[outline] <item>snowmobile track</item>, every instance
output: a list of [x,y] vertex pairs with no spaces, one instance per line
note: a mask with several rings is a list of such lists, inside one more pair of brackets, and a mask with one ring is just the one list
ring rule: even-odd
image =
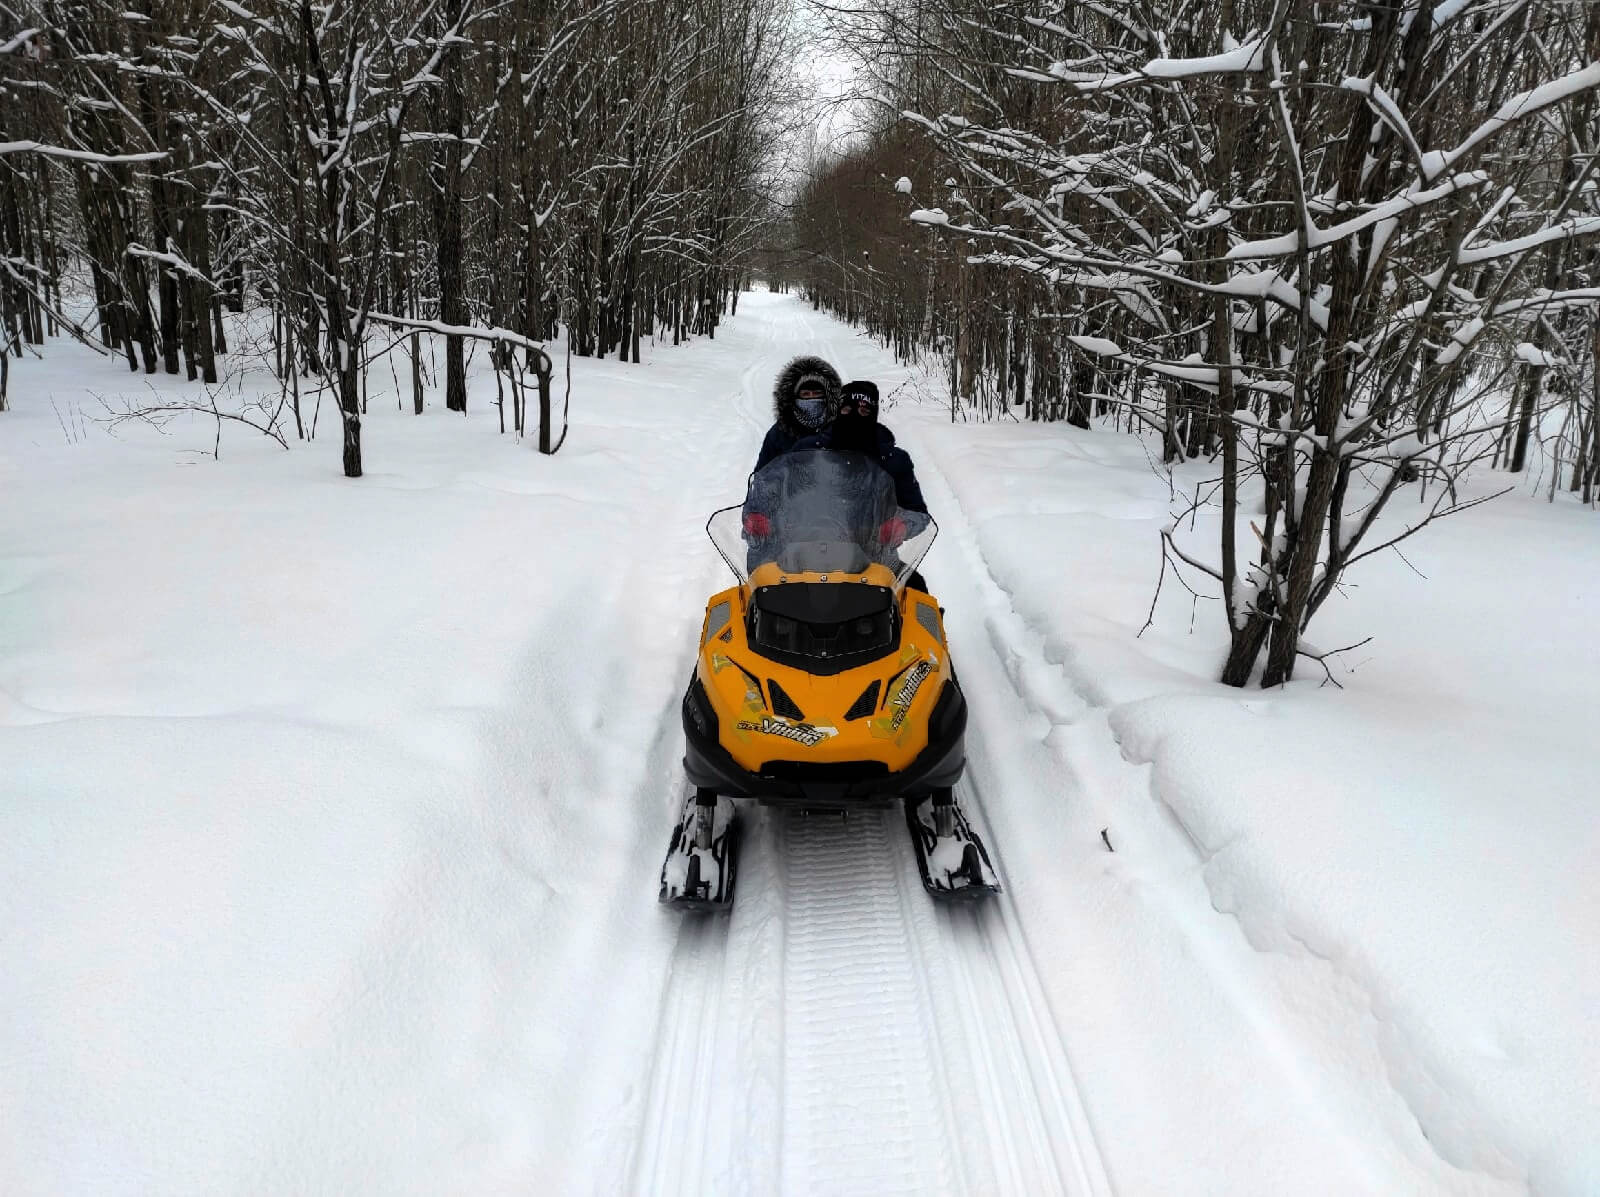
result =
[[[920,892],[906,894],[889,834],[900,829],[880,812],[868,812],[849,819],[792,817],[784,821],[779,853],[789,886],[787,950],[784,961],[785,1062],[783,1190],[789,1192],[840,1190],[881,1193],[951,1191],[951,1153],[937,1148],[948,1141],[939,1095],[946,1091],[928,1047],[938,1041],[926,975],[912,955],[916,937],[908,934],[906,900],[927,901]],[[862,1137],[863,1116],[893,1130],[891,1137]]]

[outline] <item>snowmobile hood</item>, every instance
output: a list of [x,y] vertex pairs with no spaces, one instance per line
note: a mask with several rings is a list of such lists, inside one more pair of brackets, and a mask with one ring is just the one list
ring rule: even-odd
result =
[[773,393],[775,421],[790,438],[799,439],[818,430],[799,423],[795,409],[795,389],[800,380],[808,375],[817,377],[823,385],[827,410],[831,412],[836,408],[842,380],[834,367],[825,360],[811,355],[793,357],[776,376]]

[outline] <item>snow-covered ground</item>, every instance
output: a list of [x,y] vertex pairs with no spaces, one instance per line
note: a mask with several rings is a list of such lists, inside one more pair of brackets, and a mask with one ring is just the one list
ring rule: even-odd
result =
[[375,389],[362,481],[340,478],[333,434],[289,451],[231,427],[214,462],[210,422],[111,436],[71,412],[144,383],[66,343],[12,370],[13,409],[0,423],[0,1189],[8,1193],[430,1192],[1265,1193],[1600,1192],[1600,823],[1593,742],[1600,671],[1600,527],[1593,512],[1511,496],[1447,522],[1362,567],[1312,632],[1327,647],[1374,636],[1336,691],[1315,667],[1283,692],[1218,687],[1219,618],[1170,582],[1143,637],[1170,498],[1139,444],[1111,431],[959,425],[902,386],[884,417],[911,451],[942,534],[927,563],[972,707],[970,806],[1008,887],[983,911],[929,906],[898,818],[819,822],[748,810],[739,900],[730,918],[684,920],[656,907],[656,874],[681,788],[678,705],[703,607],[724,569],[701,530],[708,511],[736,499],[769,417],[769,380],[793,352],[819,352],[891,392],[910,375],[868,340],[789,298],[749,294],[717,340],[655,349],[644,367],[577,361],[571,438],[553,459],[495,433],[492,378],[475,376],[470,415],[402,415]]

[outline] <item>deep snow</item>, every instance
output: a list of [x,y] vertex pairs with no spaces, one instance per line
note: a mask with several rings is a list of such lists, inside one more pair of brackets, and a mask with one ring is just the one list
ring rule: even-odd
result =
[[[64,343],[12,369],[13,410],[0,420],[0,943],[0,1187],[8,1192],[797,1191],[1600,1192],[1600,890],[1593,776],[1600,556],[1594,512],[1508,497],[1427,531],[1395,554],[1366,561],[1312,634],[1327,646],[1373,637],[1339,692],[1310,674],[1278,693],[1215,686],[1220,617],[1169,584],[1143,637],[1170,495],[1139,444],[1111,431],[958,424],[876,345],[790,298],[751,294],[715,341],[655,349],[644,367],[577,361],[571,439],[553,459],[495,433],[491,378],[474,376],[470,415],[398,415],[375,389],[362,481],[339,478],[333,433],[289,451],[228,428],[215,462],[209,421],[112,436],[70,414],[143,382]],[[683,921],[655,907],[656,875],[679,789],[677,708],[706,594],[725,583],[703,519],[738,496],[768,418],[769,380],[788,355],[808,350],[879,381],[942,530],[927,567],[973,707],[971,804],[1008,889],[982,913],[928,907],[896,818],[832,828],[750,810],[738,905],[731,919]]]

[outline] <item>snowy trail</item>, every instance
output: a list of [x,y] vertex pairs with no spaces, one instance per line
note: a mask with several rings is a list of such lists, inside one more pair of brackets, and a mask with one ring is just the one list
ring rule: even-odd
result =
[[[1037,967],[1019,935],[1009,893],[985,909],[939,908],[923,893],[899,810],[869,812],[843,820],[778,813],[747,805],[738,898],[731,917],[685,919],[674,952],[631,1185],[636,1192],[1099,1193],[1111,1190],[1060,1035],[1048,1014]],[[846,361],[838,324],[792,307],[760,310],[789,354],[807,351]],[[765,414],[773,362],[761,361],[745,373],[745,412]],[[970,784],[963,798],[982,828],[982,794]]]
[[[993,963],[998,982],[976,1002],[984,1010],[1027,998],[1019,1023],[1035,1029],[1026,1058],[1055,1054],[1049,1077],[1067,1079],[1042,1105],[1056,1117],[1046,1127],[1071,1127],[1071,1144],[1096,1142],[1087,1098],[1106,1120],[1126,1127],[1130,1112],[1163,1119],[1184,1100],[1182,1085],[1166,1074],[1156,1027],[1169,1036],[1204,1027],[1182,1046],[1202,1068],[1233,1069],[1250,1080],[1250,1100],[1217,1112],[1218,1124],[1265,1156],[1263,1130],[1238,1130],[1264,1119],[1267,1126],[1294,1126],[1318,1145],[1290,1163],[1262,1158],[1244,1184],[1249,1191],[1277,1191],[1313,1175],[1327,1191],[1383,1191],[1403,1176],[1403,1188],[1435,1192],[1434,1161],[1404,1112],[1395,1142],[1381,1137],[1339,1090],[1345,1079],[1329,1072],[1282,1003],[1278,985],[1200,881],[1206,861],[1151,790],[1148,775],[1126,761],[1095,680],[1018,609],[984,552],[983,540],[945,466],[946,439],[927,436],[915,421],[900,425],[931,509],[938,513],[944,554],[928,577],[941,599],[963,682],[974,695],[967,787],[1002,875],[1029,877],[1033,890],[1023,899],[1015,886],[980,917],[1005,924],[988,942],[1006,949]],[[1159,962],[1165,994],[1136,993],[1148,1011],[1131,1009],[1109,1036],[1096,1026],[1088,1065],[1075,1065],[1043,981],[1040,958],[1052,954],[1053,997],[1062,1001],[1062,957],[1075,961],[1090,988],[1126,986],[1122,959],[1131,948],[1135,977]],[[1124,875],[1114,852],[1103,858],[1106,878],[1125,877],[1112,907],[1076,847],[1060,866],[1040,847],[1070,848],[1062,833],[1070,822],[1089,833],[1110,810],[1143,861]],[[1137,1143],[1124,1135],[1113,1145],[1124,1172],[1142,1169]],[[1491,1191],[1480,1179],[1446,1172],[1450,1191]],[[1086,1157],[1081,1163],[1102,1187],[1111,1187],[1109,1161]],[[1326,1000],[1340,989],[1324,982],[1318,996]],[[1168,1003],[1183,1016],[1160,1018]],[[1277,1170],[1281,1180],[1268,1184],[1260,1178]],[[1142,925],[1142,938],[1123,938]]]
[[[497,434],[491,379],[480,371],[468,418],[409,415],[374,393],[369,476],[357,487],[336,476],[321,440],[291,452],[235,440],[199,465],[166,438],[58,446],[49,393],[127,387],[118,365],[66,357],[17,393],[28,454],[12,456],[20,499],[0,514],[0,772],[1,940],[26,965],[0,984],[0,1187],[8,1193],[144,1192],[971,1193],[1517,1192],[1518,1162],[1441,1163],[1431,1127],[1465,1138],[1476,1124],[1428,1095],[1451,1079],[1417,1064],[1354,954],[1310,953],[1301,925],[1258,896],[1254,923],[1228,883],[1256,885],[1219,833],[1199,855],[1176,813],[1184,794],[1137,743],[1148,671],[1205,699],[1187,761],[1229,772],[1252,751],[1210,752],[1213,718],[1284,719],[1289,704],[1206,694],[1204,650],[1144,642],[1133,670],[1126,648],[1150,598],[1134,521],[1159,526],[1165,494],[1107,434],[948,425],[948,409],[895,396],[885,418],[911,453],[941,534],[925,567],[971,707],[962,801],[1007,889],[985,906],[940,906],[923,894],[900,810],[810,820],[746,804],[737,901],[728,917],[683,917],[656,905],[656,874],[684,788],[679,707],[705,600],[728,576],[702,529],[711,510],[737,500],[769,415],[771,379],[789,356],[814,351],[885,390],[912,376],[879,346],[792,297],[748,293],[715,339],[652,348],[646,365],[575,360],[572,439],[553,459]],[[1529,1087],[1516,1035],[1440,1027]],[[1244,783],[1276,796],[1280,776],[1243,774]]]
[[[989,845],[1007,892],[980,908],[938,906],[923,894],[898,810],[837,822],[746,807],[738,898],[730,918],[688,918],[676,929],[626,1179],[640,1193],[1108,1193],[1118,1190],[1284,1192],[1314,1183],[1325,1191],[1495,1191],[1493,1183],[1439,1166],[1400,1101],[1374,1102],[1370,1056],[1329,1069],[1294,999],[1284,1003],[1282,970],[1262,959],[1206,894],[1198,863],[1151,794],[1147,774],[1125,761],[1094,680],[1052,646],[998,578],[925,414],[906,410],[888,417],[910,451],[942,532],[925,573],[946,611],[953,655],[972,704],[963,805]],[[763,326],[763,353],[743,371],[740,421],[757,431],[768,423],[770,378],[786,356],[810,351],[883,381],[906,374],[864,337],[791,301],[761,297],[740,313]],[[1112,809],[1129,852],[1105,855],[1092,828]],[[1312,981],[1318,1008],[1349,1006],[1344,987]],[[676,687],[662,735],[677,745]],[[669,764],[670,810],[684,793]],[[729,478],[746,468],[741,459],[717,466]],[[659,853],[671,813],[654,829]]]

